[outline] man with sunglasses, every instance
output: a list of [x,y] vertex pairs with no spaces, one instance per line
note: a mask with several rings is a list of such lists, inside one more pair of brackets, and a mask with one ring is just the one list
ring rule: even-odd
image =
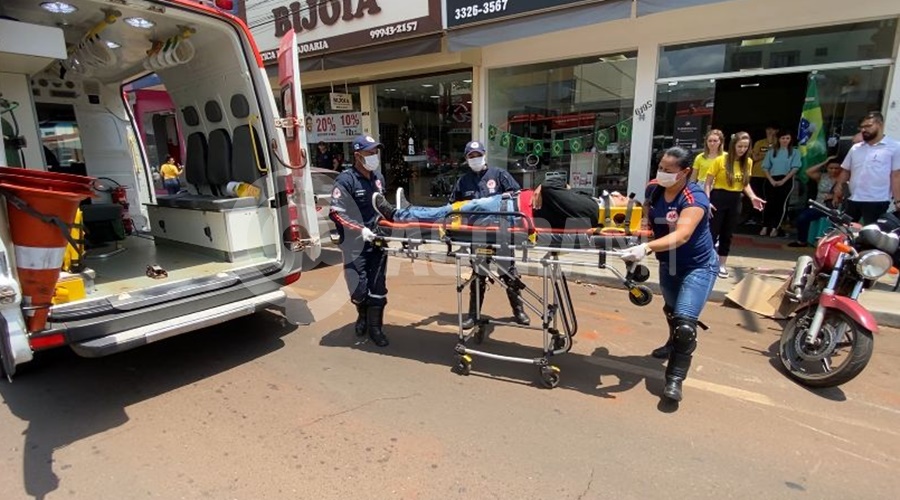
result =
[[856,222],[873,223],[890,208],[892,196],[895,209],[900,207],[900,143],[884,135],[884,116],[878,112],[870,112],[862,120],[859,127],[863,141],[853,146],[848,153],[841,166],[843,170],[834,188],[834,199],[837,204],[844,198],[843,184],[849,180],[850,195],[847,201],[846,213]]

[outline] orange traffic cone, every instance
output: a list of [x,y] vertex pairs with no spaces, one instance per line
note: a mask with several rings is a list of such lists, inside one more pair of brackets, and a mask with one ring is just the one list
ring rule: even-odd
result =
[[37,178],[57,180],[71,182],[79,184],[92,185],[96,178],[92,177],[66,173],[52,172],[13,167],[0,167],[0,175],[5,175],[28,176]]
[[0,189],[7,198],[9,224],[15,251],[17,273],[23,296],[23,302],[28,332],[36,332],[45,328],[56,284],[58,280],[67,242],[62,227],[42,219],[53,216],[66,225],[72,225],[80,201],[93,195],[88,185],[44,178],[38,180],[43,187],[32,187],[33,182],[10,178],[18,176],[0,175]]

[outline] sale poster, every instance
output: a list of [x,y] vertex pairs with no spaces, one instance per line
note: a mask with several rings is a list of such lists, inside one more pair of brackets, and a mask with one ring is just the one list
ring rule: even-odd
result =
[[327,143],[346,142],[350,142],[357,136],[362,134],[362,121],[360,112],[354,112],[352,113],[347,113],[316,115],[308,115],[306,119],[308,142],[313,143],[323,142]]

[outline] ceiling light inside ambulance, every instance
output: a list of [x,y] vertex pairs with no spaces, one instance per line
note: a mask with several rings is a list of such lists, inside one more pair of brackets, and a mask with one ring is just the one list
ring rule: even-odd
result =
[[70,14],[76,12],[78,8],[70,4],[64,2],[60,2],[44,2],[39,5],[45,10],[52,13],[63,14]]
[[436,95],[431,95],[430,97],[436,99],[438,99],[442,96]]
[[435,86],[432,84],[422,84],[422,87],[426,88],[430,88]]
[[125,22],[132,27],[144,29],[149,29],[156,25],[155,23],[149,20],[139,17],[131,17],[125,19]]
[[470,79],[465,79],[461,81],[464,83],[472,83],[472,80]]
[[763,38],[751,39],[741,40],[741,47],[749,47],[770,44],[775,43],[775,37],[765,37]]
[[106,45],[111,49],[121,48],[121,45],[113,41],[111,41],[107,40],[106,42],[105,40]]

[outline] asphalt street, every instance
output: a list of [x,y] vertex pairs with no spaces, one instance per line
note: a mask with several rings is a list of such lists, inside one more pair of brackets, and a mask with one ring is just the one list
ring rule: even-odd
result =
[[[388,277],[389,303],[385,320],[391,346],[381,349],[353,337],[354,308],[349,304],[340,266],[324,266],[308,272],[287,290],[292,298],[284,310],[267,312],[107,358],[82,360],[67,350],[52,351],[23,366],[12,384],[0,382],[0,478],[4,498],[181,498],[248,499],[271,498],[435,499],[456,498],[635,498],[896,498],[900,457],[900,335],[888,328],[876,336],[875,353],[867,371],[841,388],[813,391],[794,384],[781,371],[773,355],[781,326],[740,310],[710,303],[702,318],[712,328],[702,335],[681,405],[662,403],[663,364],[647,354],[667,336],[659,297],[643,309],[630,303],[624,290],[581,284],[572,286],[579,329],[572,352],[554,359],[562,374],[559,388],[542,388],[536,367],[476,358],[470,377],[452,373],[456,335],[455,272],[453,266],[392,260]],[[502,354],[537,355],[540,333],[498,326],[482,347]],[[499,318],[511,314],[503,291],[494,286],[488,290],[484,313]],[[526,278],[528,284],[540,288],[540,280]]]

